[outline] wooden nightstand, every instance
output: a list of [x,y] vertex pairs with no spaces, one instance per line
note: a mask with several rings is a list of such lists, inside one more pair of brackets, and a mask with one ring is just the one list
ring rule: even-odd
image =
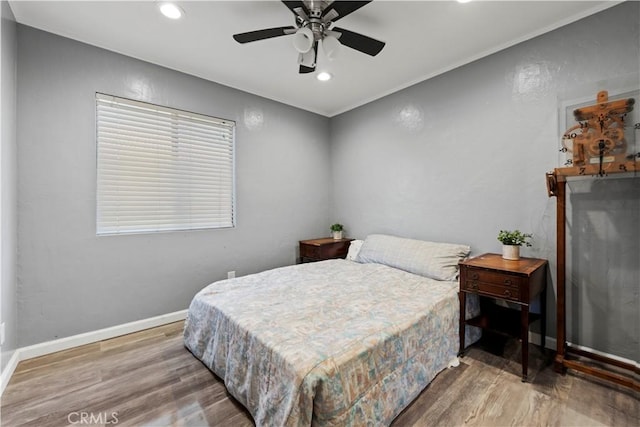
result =
[[[528,357],[528,340],[529,324],[537,319],[541,320],[541,346],[544,350],[546,319],[546,274],[547,260],[532,258],[522,258],[516,261],[503,259],[499,254],[488,253],[477,257],[460,262],[460,290],[459,294],[460,304],[460,355],[463,355],[465,347],[465,325],[471,325],[521,338],[522,344],[522,381],[527,381]],[[466,304],[466,293],[487,297],[520,305],[520,314],[515,310],[492,304],[492,309],[472,319],[465,320]],[[541,314],[529,313],[529,307],[532,301],[537,295],[541,295]]]
[[337,240],[329,237],[330,238],[324,238],[305,240],[300,241],[299,243],[301,262],[311,262],[339,258],[345,258],[348,252],[350,242],[354,239],[347,239],[345,238]]

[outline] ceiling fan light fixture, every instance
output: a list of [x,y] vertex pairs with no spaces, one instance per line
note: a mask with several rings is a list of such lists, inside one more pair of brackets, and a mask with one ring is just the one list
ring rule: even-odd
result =
[[174,3],[168,2],[161,2],[159,5],[159,9],[164,16],[170,19],[175,19],[173,20],[180,19],[184,14],[184,10],[180,7]]
[[295,34],[293,38],[293,44],[296,50],[301,53],[306,53],[310,51],[313,45],[314,41],[314,35],[311,29],[307,27],[303,27],[298,30]]
[[341,45],[337,38],[331,35],[326,35],[322,40],[322,47],[324,51],[326,57],[331,61],[332,61],[338,57],[341,50]]

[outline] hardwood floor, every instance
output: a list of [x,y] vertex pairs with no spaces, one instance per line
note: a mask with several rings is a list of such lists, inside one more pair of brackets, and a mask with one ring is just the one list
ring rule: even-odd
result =
[[[159,426],[253,426],[252,417],[227,392],[222,382],[184,348],[182,342],[183,321],[172,324],[20,362],[2,397],[0,419],[3,426],[57,426],[78,425]],[[530,348],[530,383],[520,383],[519,343],[514,340],[507,342],[502,357],[476,346],[468,350],[459,367],[443,371],[394,422],[392,426],[636,426],[640,425],[640,402],[631,390],[572,373],[562,376],[554,373],[535,345]]]

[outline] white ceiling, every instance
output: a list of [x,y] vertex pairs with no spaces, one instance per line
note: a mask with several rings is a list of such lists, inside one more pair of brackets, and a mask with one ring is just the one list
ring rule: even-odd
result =
[[329,71],[335,77],[328,82],[317,81],[314,74],[298,74],[297,56],[290,35],[241,45],[232,39],[232,34],[273,27],[294,25],[293,15],[280,1],[178,1],[186,13],[179,21],[169,20],[159,13],[156,1],[24,1],[12,0],[10,4],[18,22],[216,82],[330,117],[574,21],[620,3],[616,1],[475,1],[463,4],[454,1],[404,1],[376,0],[339,21],[336,25],[387,42],[385,48],[375,58],[345,47],[335,61],[329,62],[320,52],[317,71]]

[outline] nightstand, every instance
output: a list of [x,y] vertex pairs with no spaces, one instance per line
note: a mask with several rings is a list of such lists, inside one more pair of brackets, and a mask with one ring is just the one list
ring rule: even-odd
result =
[[345,238],[337,240],[338,239],[328,238],[324,238],[305,240],[300,241],[299,244],[301,262],[311,262],[339,258],[345,258],[348,252],[350,242],[354,239],[347,239]]
[[[528,335],[530,323],[539,319],[541,323],[541,346],[544,350],[546,319],[546,274],[547,260],[532,258],[522,258],[518,260],[505,260],[498,254],[488,253],[477,257],[460,262],[460,290],[459,294],[460,304],[460,355],[463,355],[465,347],[465,325],[470,325],[520,338],[522,343],[522,381],[527,381],[528,359]],[[465,320],[467,293],[495,299],[518,305],[520,309],[520,313],[516,310],[493,304],[491,309],[474,318]],[[540,294],[541,314],[530,313],[529,308],[532,300]]]

